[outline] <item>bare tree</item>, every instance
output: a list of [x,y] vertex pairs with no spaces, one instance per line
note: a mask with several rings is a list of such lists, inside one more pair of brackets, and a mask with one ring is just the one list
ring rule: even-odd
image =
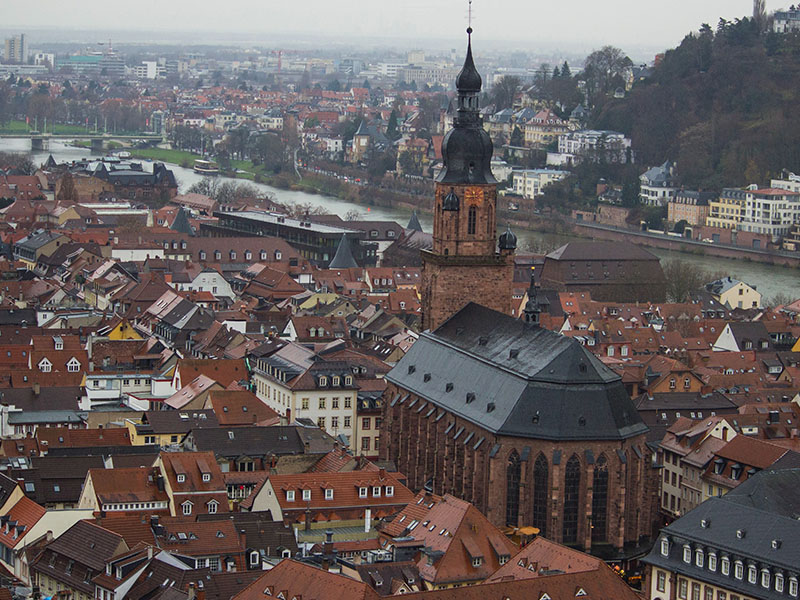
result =
[[521,81],[518,77],[506,75],[500,78],[494,85],[492,89],[492,99],[495,105],[497,111],[513,107],[514,100],[515,96],[521,85]]
[[666,279],[666,293],[668,302],[685,302],[689,300],[691,292],[701,289],[706,282],[710,280],[708,273],[703,269],[697,265],[680,259],[670,259],[660,263]]
[[763,33],[766,29],[767,21],[766,4],[766,0],[753,0],[753,19],[759,33]]

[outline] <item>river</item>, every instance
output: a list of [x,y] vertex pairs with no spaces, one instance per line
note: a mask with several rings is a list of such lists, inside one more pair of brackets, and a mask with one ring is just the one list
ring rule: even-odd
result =
[[[722,273],[733,276],[755,286],[768,299],[780,293],[800,299],[800,270],[739,260],[700,256],[653,248],[651,252],[663,259],[677,259],[697,265],[710,273]],[[329,212],[343,217],[350,211],[354,210],[362,214],[364,219],[397,221],[405,226],[411,215],[411,210],[401,208],[366,207],[333,197],[279,189],[263,184],[251,183],[259,189],[271,193],[280,201],[300,204],[309,203],[319,206]],[[30,140],[24,139],[2,138],[0,142],[0,151],[29,154],[36,164],[44,162],[51,153],[57,162],[77,160],[91,156],[89,150],[70,146],[60,141],[51,141],[49,151],[30,153]],[[527,245],[537,248],[548,248],[569,241],[569,237],[538,232],[516,230],[522,249]],[[189,169],[170,164],[178,182],[180,191],[184,192],[203,177]],[[429,214],[419,214],[419,220],[426,231],[432,230],[432,220]]]

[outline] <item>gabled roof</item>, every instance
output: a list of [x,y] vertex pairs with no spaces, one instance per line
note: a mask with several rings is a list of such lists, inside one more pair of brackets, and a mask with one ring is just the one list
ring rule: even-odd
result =
[[285,600],[300,599],[315,600],[319,599],[332,600],[377,600],[381,597],[366,584],[346,576],[332,573],[306,564],[287,559],[282,561],[272,569],[268,571],[252,584],[235,596],[231,600],[263,600],[267,598],[277,598],[281,594]]

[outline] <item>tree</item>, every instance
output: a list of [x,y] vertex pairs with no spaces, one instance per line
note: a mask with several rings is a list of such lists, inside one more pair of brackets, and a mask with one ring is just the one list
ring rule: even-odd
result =
[[417,154],[408,151],[404,151],[399,154],[397,162],[403,174],[420,176],[422,173],[422,166],[420,158]]
[[397,112],[396,110],[392,110],[387,126],[386,137],[393,141],[398,139],[402,136],[398,130],[398,123]]
[[371,85],[368,79],[365,79],[363,82],[362,87],[368,90],[372,89],[371,88]]
[[77,203],[79,199],[78,193],[75,187],[73,177],[68,171],[61,179],[59,191],[56,200],[71,204]]
[[571,75],[571,71],[567,61],[565,60],[562,66],[561,71],[561,78],[569,78],[573,75]]
[[763,33],[767,27],[766,0],[753,0],[753,20],[757,29],[758,33]]
[[505,75],[498,80],[494,85],[492,89],[492,100],[495,105],[495,109],[499,111],[513,106],[515,96],[521,85],[521,81],[518,77],[514,76]]
[[631,208],[636,207],[640,201],[640,182],[638,177],[631,177],[623,184],[622,193],[622,204],[624,207]]
[[793,303],[796,299],[784,292],[779,292],[765,301],[763,305],[770,308],[774,308],[787,305]]
[[364,218],[361,212],[355,209],[350,209],[346,214],[344,218],[345,221],[358,221]]
[[342,86],[339,80],[338,79],[334,79],[328,84],[326,89],[329,91],[336,92],[340,92],[342,88]]
[[680,259],[671,259],[662,261],[661,265],[666,279],[666,293],[668,302],[674,302],[676,303],[688,301],[692,292],[700,290],[708,280],[709,276],[707,272],[696,264]]
[[520,147],[524,145],[524,135],[519,126],[515,125],[510,138],[510,145],[513,146]]
[[607,94],[615,87],[615,80],[621,77],[625,69],[633,63],[621,49],[608,45],[591,53],[585,61],[583,76],[590,91],[590,96],[595,97]]

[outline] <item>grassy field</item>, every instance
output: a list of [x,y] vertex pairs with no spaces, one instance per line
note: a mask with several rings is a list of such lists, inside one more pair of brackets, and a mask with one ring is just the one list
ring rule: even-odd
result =
[[185,163],[188,168],[192,167],[195,160],[201,158],[201,156],[187,151],[157,148],[148,148],[144,149],[130,149],[132,156],[139,158],[148,159],[182,165]]

